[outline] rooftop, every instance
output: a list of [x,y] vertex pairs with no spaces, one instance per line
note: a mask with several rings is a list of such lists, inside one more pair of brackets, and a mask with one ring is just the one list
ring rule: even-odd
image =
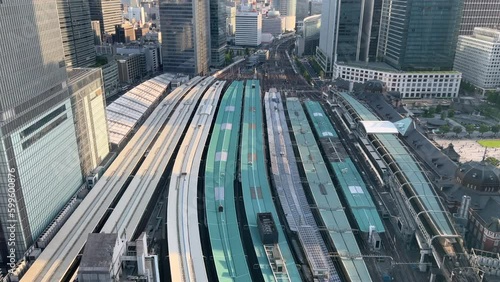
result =
[[116,243],[118,236],[116,233],[109,234],[105,233],[90,233],[87,240],[82,257],[80,264],[80,268],[106,267],[107,269],[113,261],[113,253]]

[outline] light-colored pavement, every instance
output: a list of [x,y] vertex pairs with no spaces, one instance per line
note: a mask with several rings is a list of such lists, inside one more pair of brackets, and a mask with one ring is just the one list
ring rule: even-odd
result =
[[[477,144],[477,139],[444,139],[436,138],[433,140],[444,148],[446,148],[451,142],[454,146],[454,148],[457,153],[460,154],[460,162],[463,163],[469,161],[480,161],[483,159],[485,148],[478,143]],[[494,157],[500,160],[500,148],[488,148],[486,153],[486,157]]]

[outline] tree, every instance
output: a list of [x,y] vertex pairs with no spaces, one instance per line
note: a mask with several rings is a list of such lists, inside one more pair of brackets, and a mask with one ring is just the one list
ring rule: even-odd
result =
[[485,133],[489,131],[490,129],[490,127],[484,124],[481,124],[479,130],[479,131],[481,134],[481,136]]
[[455,114],[455,111],[453,109],[449,109],[451,110],[448,110],[447,115],[449,118],[453,118]]
[[462,127],[457,125],[458,126],[454,126],[452,130],[453,130],[453,131],[458,137],[458,134],[462,133],[463,129]]
[[493,157],[487,157],[485,160],[486,162],[491,164],[495,166],[499,166],[500,162],[500,160],[497,159]]
[[247,46],[245,49],[245,55],[248,56],[250,55],[250,50]]
[[466,132],[467,132],[470,137],[470,134],[474,132],[475,128],[474,125],[470,124],[466,124],[468,125],[465,125]]
[[231,55],[230,53],[226,53],[225,55],[225,59],[223,60],[225,60],[225,64],[227,65],[231,64],[233,60]]
[[440,127],[439,126],[439,131],[443,134],[445,134],[449,132],[450,132],[450,126],[448,125],[444,125]]
[[442,111],[444,112],[441,112],[441,116],[440,114],[441,117],[441,120],[445,120],[447,116],[446,113],[447,112]]
[[491,131],[496,135],[500,130],[500,126],[499,124],[495,124],[497,125],[493,125],[491,128]]
[[442,111],[442,106],[441,105],[437,105],[435,109],[436,114],[437,113],[441,113]]

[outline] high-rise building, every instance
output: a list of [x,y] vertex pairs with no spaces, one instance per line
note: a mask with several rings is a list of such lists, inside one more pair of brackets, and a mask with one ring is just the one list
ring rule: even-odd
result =
[[284,18],[285,24],[284,29],[287,31],[295,30],[296,18],[297,0],[274,0],[273,3],[274,8],[278,10],[279,11],[281,16]]
[[0,45],[0,129],[0,171],[3,176],[0,180],[0,251],[2,263],[20,260],[26,250],[51,222],[83,183],[70,98],[68,92],[66,67],[56,0],[19,0],[17,1],[4,1],[0,6],[0,26],[9,28],[0,28],[0,38],[16,38],[15,41],[1,40]]
[[200,74],[204,74],[208,72],[209,61],[210,57],[209,46],[210,34],[209,29],[210,25],[209,18],[209,1],[190,1],[168,0],[160,0],[160,19],[162,38],[162,58],[164,71],[171,72],[178,72],[193,75]]
[[[380,17],[380,13],[377,14],[375,7],[380,7],[381,0],[368,0],[364,1],[348,0],[338,0],[323,2],[322,24],[322,28],[318,56],[318,60],[323,66],[325,73],[331,73],[332,69],[327,66],[333,66],[334,61],[344,63],[361,61],[366,62],[370,57],[374,57],[372,44],[376,44],[378,37],[378,26]],[[328,27],[323,23],[326,20]]]
[[392,66],[402,71],[425,70],[432,70],[439,71],[452,69],[456,45],[461,19],[463,0],[435,0],[431,1],[409,0],[388,0],[383,3],[380,29],[379,48],[379,57]]
[[100,68],[75,68],[68,71],[69,81],[69,89],[73,111],[79,151],[82,174],[87,176],[105,159],[109,152],[109,137],[107,125],[102,72]]
[[86,67],[95,65],[96,61],[96,55],[94,47],[94,35],[92,31],[88,1],[86,0],[57,0],[57,6],[59,15],[59,19],[64,50],[66,66],[69,67]]
[[227,35],[232,36],[234,36],[235,32],[236,22],[236,7],[228,6],[226,6],[226,27]]
[[115,25],[122,25],[122,16],[121,5],[120,0],[89,0],[90,14],[92,20],[98,20],[100,24],[101,34],[103,37],[105,33],[111,34],[115,34]]
[[297,47],[299,56],[306,55],[314,55],[316,48],[319,44],[320,33],[321,21],[321,15],[314,15],[309,17],[308,17],[303,20],[303,26],[299,33],[297,37]]
[[279,11],[272,10],[267,12],[267,15],[262,17],[262,33],[267,33],[271,34],[275,37],[283,33],[283,29],[284,23],[283,19],[280,16]]
[[235,44],[241,46],[259,46],[262,41],[262,15],[258,12],[238,12],[236,16],[236,23]]
[[102,44],[102,40],[100,26],[100,22],[98,21],[91,21],[91,25],[94,38],[94,45],[100,45]]
[[115,33],[113,37],[113,42],[118,43],[129,43],[136,40],[134,27],[130,22],[126,22],[122,24],[115,26]]
[[454,70],[462,72],[463,79],[484,91],[489,90],[495,90],[500,87],[500,30],[485,28],[475,28],[473,35],[461,35],[458,40],[454,66]]
[[464,4],[463,9],[461,25],[459,35],[472,35],[475,27],[483,27],[500,29],[500,1],[492,0],[464,0]]
[[222,66],[224,63],[225,55],[225,51],[227,46],[226,27],[226,9],[225,0],[210,0],[210,27],[211,61],[211,65],[218,67]]
[[330,75],[333,71],[336,50],[337,48],[337,42],[338,16],[340,5],[340,0],[333,0],[331,1],[325,1],[323,4],[323,12],[321,16],[320,38],[319,45],[316,51],[316,59],[322,68],[326,75]]

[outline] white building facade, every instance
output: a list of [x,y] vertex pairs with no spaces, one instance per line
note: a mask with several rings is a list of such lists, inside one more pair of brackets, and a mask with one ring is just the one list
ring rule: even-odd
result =
[[325,1],[323,4],[323,12],[321,16],[320,38],[319,45],[316,51],[316,59],[320,65],[327,75],[333,73],[334,64],[336,61],[334,57],[335,55],[337,43],[337,38],[338,14],[338,10],[340,6],[339,0],[334,0],[330,1]]
[[472,84],[483,91],[494,90],[500,88],[500,30],[487,28],[475,28],[473,35],[469,36],[464,35],[459,37],[456,52],[454,64],[454,70],[462,72],[464,80]]
[[258,12],[238,12],[236,16],[236,25],[235,44],[241,46],[259,46],[262,41],[262,15]]
[[370,80],[379,80],[385,83],[388,91],[399,91],[402,99],[437,98],[451,99],[458,96],[460,83],[462,74],[455,71],[443,72],[403,72],[379,70],[365,68],[346,65],[339,65],[335,64],[335,75],[334,77],[357,83],[363,83]]

